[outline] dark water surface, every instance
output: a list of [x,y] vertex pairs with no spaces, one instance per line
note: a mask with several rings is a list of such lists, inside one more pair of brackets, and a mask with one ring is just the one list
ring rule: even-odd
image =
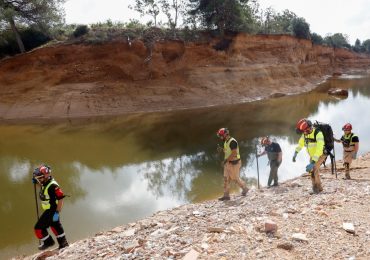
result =
[[[55,124],[34,124],[0,125],[0,259],[23,254],[30,254],[36,252],[38,243],[33,233],[33,226],[36,220],[35,198],[31,176],[32,170],[43,161],[51,165],[54,177],[70,197],[66,198],[62,218],[68,239],[72,242],[111,228],[146,217],[157,211],[170,208],[187,203],[213,199],[222,194],[222,170],[220,166],[220,157],[216,152],[217,139],[216,132],[220,127],[228,127],[232,135],[239,141],[243,163],[242,176],[250,186],[256,186],[257,171],[254,156],[254,145],[258,137],[269,135],[280,144],[283,150],[283,163],[279,171],[279,180],[282,181],[302,175],[308,158],[304,150],[299,154],[297,163],[293,164],[291,160],[298,137],[294,130],[296,121],[303,117],[331,123],[337,138],[342,135],[341,127],[347,122],[351,122],[360,139],[360,155],[370,150],[370,78],[361,76],[345,76],[330,80],[311,93],[301,95],[245,104],[184,111],[132,115],[108,120],[96,120],[92,122],[71,122]],[[348,99],[339,99],[326,94],[326,90],[331,87],[348,88],[350,93]],[[266,186],[268,175],[267,157],[259,158],[260,182],[262,186]],[[336,150],[337,159],[342,159],[341,148],[338,144]],[[239,192],[236,187],[233,192]]]

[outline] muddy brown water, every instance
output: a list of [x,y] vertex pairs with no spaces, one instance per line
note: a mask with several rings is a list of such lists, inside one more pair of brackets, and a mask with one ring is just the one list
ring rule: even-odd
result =
[[[345,75],[329,80],[310,93],[239,105],[214,107],[194,110],[129,115],[110,119],[96,119],[83,122],[76,120],[54,124],[47,123],[29,124],[0,124],[0,259],[36,252],[38,243],[33,233],[33,226],[36,220],[36,207],[31,172],[38,164],[45,162],[52,167],[53,175],[68,195],[61,217],[68,239],[72,242],[114,227],[141,219],[158,211],[188,203],[214,199],[222,194],[222,170],[220,166],[221,159],[216,150],[217,143],[216,130],[221,127],[228,127],[232,135],[239,141],[243,165],[241,174],[250,186],[257,186],[257,173],[255,155],[255,145],[257,138],[268,135],[280,144],[283,150],[283,162],[279,170],[279,182],[302,175],[308,158],[304,150],[300,153],[295,164],[291,160],[298,137],[294,130],[295,122],[303,117],[330,123],[337,137],[341,136],[343,123],[351,122],[360,139],[360,154],[370,150],[370,83],[370,77],[358,75]],[[259,159],[260,186],[266,186],[269,170],[266,156]],[[325,92],[332,87],[349,89],[349,97],[345,99],[330,96]],[[338,144],[335,150],[337,159],[342,159],[341,148]],[[235,186],[233,192],[238,193],[239,189]]]

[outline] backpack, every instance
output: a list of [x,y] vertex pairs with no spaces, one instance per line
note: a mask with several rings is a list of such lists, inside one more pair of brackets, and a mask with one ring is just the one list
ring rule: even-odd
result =
[[319,131],[320,131],[323,133],[324,139],[324,153],[326,154],[330,154],[334,147],[334,142],[333,131],[330,125],[325,123],[323,123],[316,121],[313,125],[315,128],[315,132],[314,134],[315,138],[314,138],[316,142],[316,136]]

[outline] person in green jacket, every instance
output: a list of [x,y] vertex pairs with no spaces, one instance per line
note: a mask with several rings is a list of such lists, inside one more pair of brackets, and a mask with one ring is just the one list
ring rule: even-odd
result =
[[297,122],[296,129],[297,133],[302,133],[300,138],[293,157],[293,162],[295,162],[297,155],[303,147],[306,147],[308,153],[310,157],[310,163],[306,166],[306,170],[310,175],[311,177],[313,193],[318,193],[323,191],[323,188],[321,182],[319,170],[320,166],[325,160],[327,156],[324,152],[324,137],[322,132],[315,128],[310,120],[302,119]]

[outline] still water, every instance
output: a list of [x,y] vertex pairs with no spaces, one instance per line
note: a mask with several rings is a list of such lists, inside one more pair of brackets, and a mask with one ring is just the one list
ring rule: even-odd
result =
[[[304,150],[299,155],[295,164],[291,160],[298,137],[294,132],[295,123],[303,117],[330,123],[337,138],[342,135],[341,127],[348,122],[352,123],[354,132],[360,137],[360,155],[370,150],[370,77],[353,75],[329,80],[313,92],[301,95],[245,104],[175,112],[136,114],[118,118],[99,120],[91,122],[69,122],[54,124],[30,124],[0,125],[0,259],[23,254],[30,254],[36,252],[38,243],[33,234],[33,226],[36,220],[36,208],[31,173],[36,166],[44,161],[52,167],[53,175],[68,196],[65,201],[62,219],[68,239],[72,242],[95,234],[102,231],[149,216],[155,212],[191,202],[198,202],[216,198],[222,194],[222,171],[220,164],[222,159],[216,152],[217,142],[216,131],[221,127],[228,127],[232,135],[239,141],[243,163],[241,174],[250,186],[257,186],[257,173],[255,155],[255,145],[257,138],[268,135],[280,144],[283,150],[283,162],[279,170],[279,181],[283,181],[303,174],[308,158]],[[260,186],[266,186],[269,170],[266,157],[259,160]],[[349,89],[349,98],[340,99],[327,95],[326,90],[331,87]],[[341,148],[338,144],[335,149],[337,159],[341,159]],[[235,186],[234,193],[239,192]]]

